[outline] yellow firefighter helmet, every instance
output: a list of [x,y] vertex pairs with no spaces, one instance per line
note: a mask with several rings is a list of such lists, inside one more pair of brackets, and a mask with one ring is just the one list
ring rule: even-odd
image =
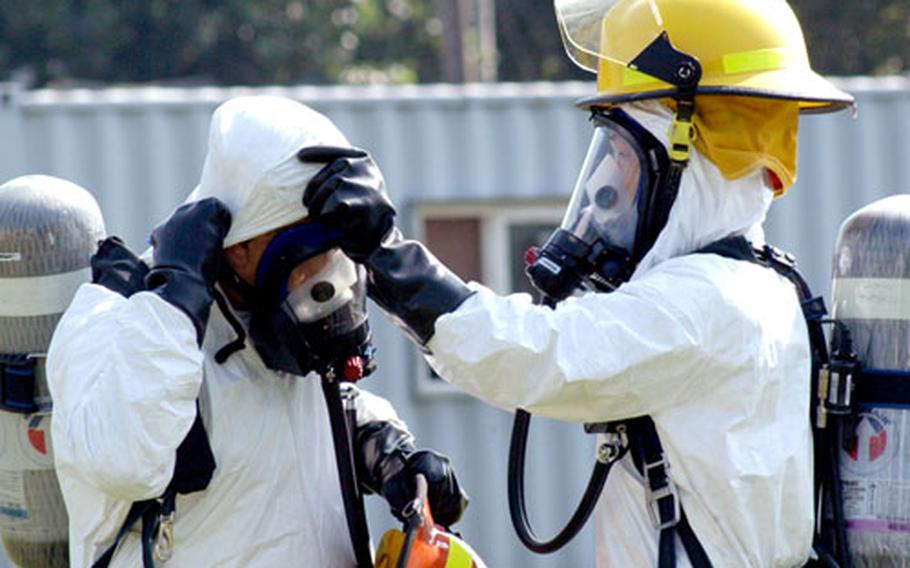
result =
[[567,53],[577,65],[597,74],[597,95],[581,100],[583,106],[609,105],[628,101],[676,96],[697,69],[693,94],[747,96],[798,101],[801,110],[821,112],[837,110],[853,105],[853,98],[813,71],[810,65],[802,31],[795,15],[785,0],[554,0],[557,18]]

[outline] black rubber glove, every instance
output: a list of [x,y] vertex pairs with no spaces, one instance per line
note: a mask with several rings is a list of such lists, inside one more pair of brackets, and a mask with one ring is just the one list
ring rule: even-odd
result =
[[438,524],[448,527],[460,519],[469,502],[468,497],[461,489],[450,461],[447,457],[429,450],[416,451],[411,434],[390,422],[370,422],[358,428],[357,434],[358,460],[358,472],[363,488],[368,492],[381,494],[387,501],[393,514],[404,522],[402,511],[414,500],[416,492],[416,476],[421,473],[426,478],[428,486],[427,496],[434,519]]
[[469,498],[460,487],[449,458],[432,450],[421,450],[409,455],[404,470],[386,481],[383,486],[383,494],[393,508],[399,507],[399,511],[413,499],[416,491],[416,476],[421,473],[427,481],[428,486],[427,497],[435,523],[448,527],[458,522],[469,503]]
[[368,271],[368,295],[397,321],[422,346],[433,337],[437,318],[454,310],[472,293],[461,279],[440,262],[419,242],[404,239],[394,225],[395,209],[384,192],[382,176],[367,153],[358,149],[319,146],[301,149],[297,157],[304,162],[331,162],[308,183],[303,199],[310,218],[335,228],[341,233],[340,247],[351,259],[364,265]]
[[97,252],[91,257],[92,281],[126,297],[130,296],[137,292],[146,290],[145,278],[149,271],[148,266],[127,247],[119,237],[112,236],[100,242]]
[[301,149],[297,156],[303,163],[328,163],[309,182],[303,196],[303,203],[307,208],[311,217],[316,218],[341,231],[340,247],[348,257],[357,262],[363,263],[370,254],[378,248],[382,240],[394,226],[396,210],[384,192],[384,181],[381,173],[368,153],[360,149],[324,146],[316,146]]
[[212,302],[214,286],[222,256],[223,240],[230,227],[231,216],[225,205],[215,198],[208,198],[182,205],[164,223],[153,230],[151,240],[153,247],[153,265],[146,278],[147,288],[183,311],[189,316],[196,328],[198,344],[202,344]]

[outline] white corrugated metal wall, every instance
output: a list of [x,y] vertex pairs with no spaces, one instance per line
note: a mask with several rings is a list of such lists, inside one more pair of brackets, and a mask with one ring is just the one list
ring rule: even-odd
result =
[[[167,89],[152,88],[62,92],[46,91],[20,92],[10,85],[0,85],[0,181],[25,173],[45,173],[70,179],[92,190],[101,204],[111,233],[122,235],[134,248],[143,248],[147,234],[193,187],[203,164],[210,113],[222,100],[241,94],[275,93],[299,99],[328,114],[355,144],[371,149],[385,174],[390,191],[407,221],[414,205],[422,201],[567,198],[590,136],[585,114],[575,109],[572,101],[590,92],[587,82],[383,88]],[[855,94],[861,110],[855,121],[846,113],[804,119],[801,133],[800,180],[788,196],[774,205],[768,224],[769,240],[797,253],[812,285],[826,293],[830,260],[839,223],[853,210],[881,196],[910,189],[910,161],[902,155],[910,144],[910,83],[902,79],[841,81],[841,86]],[[474,501],[460,528],[492,566],[592,566],[593,554],[590,530],[556,556],[538,557],[524,551],[512,532],[505,495],[506,457],[512,416],[462,396],[434,397],[415,393],[416,359],[412,346],[381,317],[374,317],[381,369],[366,386],[391,399],[423,443],[451,455]],[[532,432],[528,480],[531,514],[541,533],[551,534],[567,517],[581,491],[591,464],[591,443],[578,426],[542,421]],[[392,522],[374,498],[370,518],[376,537]]]

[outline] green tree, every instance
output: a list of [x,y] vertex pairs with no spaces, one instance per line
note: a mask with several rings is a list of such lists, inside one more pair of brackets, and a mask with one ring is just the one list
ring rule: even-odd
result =
[[904,72],[910,67],[910,0],[792,0],[792,4],[803,26],[813,65],[820,73],[834,75],[889,74]]
[[505,0],[496,0],[497,40],[500,59],[499,68],[499,79],[508,81],[590,79],[592,75],[577,68],[565,54],[551,1]]
[[223,84],[320,83],[363,80],[409,82],[438,80],[439,23],[425,0],[147,0],[132,2],[116,0],[4,0],[0,5],[0,77],[18,68],[32,68],[38,85],[70,78],[110,82],[147,82],[192,77]]
[[[832,75],[868,75],[901,73],[910,69],[910,0],[790,0],[803,28],[813,65],[820,73]],[[562,50],[551,1],[496,0],[498,40],[500,55],[500,78],[504,80],[553,80],[592,77],[576,69]]]
[[[126,82],[174,81],[225,84],[266,84],[391,82],[395,83],[442,81],[443,35],[458,25],[444,19],[437,8],[455,0],[134,0],[1,0],[0,5],[0,80],[22,70],[33,76],[33,85],[64,84],[69,81]],[[822,73],[838,75],[900,73],[910,69],[910,0],[791,0],[805,31],[814,66]],[[495,0],[499,79],[508,81],[590,79],[590,75],[577,69],[563,52],[550,0]],[[461,30],[459,37],[469,38],[469,30]]]

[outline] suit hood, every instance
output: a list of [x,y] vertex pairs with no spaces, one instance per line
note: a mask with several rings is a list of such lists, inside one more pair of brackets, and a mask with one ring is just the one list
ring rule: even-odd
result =
[[[656,265],[675,257],[691,253],[713,242],[730,236],[743,235],[756,244],[764,243],[764,234],[761,226],[773,199],[773,190],[766,184],[763,169],[759,168],[739,179],[726,179],[717,167],[692,145],[689,162],[682,176],[677,197],[672,207],[666,224],[648,253],[642,258],[633,275],[633,279],[648,271]],[[672,110],[655,99],[621,105],[622,109],[651,133],[666,146],[674,115]]]
[[323,164],[304,164],[296,158],[298,151],[305,147],[318,145],[351,146],[346,138],[328,118],[303,104],[286,98],[274,96],[246,96],[229,100],[217,108],[213,115],[209,133],[208,151],[199,184],[187,198],[187,202],[214,196],[224,202],[232,215],[232,224],[223,246],[228,247],[298,221],[308,216],[302,201],[303,192],[311,178],[322,168]]

